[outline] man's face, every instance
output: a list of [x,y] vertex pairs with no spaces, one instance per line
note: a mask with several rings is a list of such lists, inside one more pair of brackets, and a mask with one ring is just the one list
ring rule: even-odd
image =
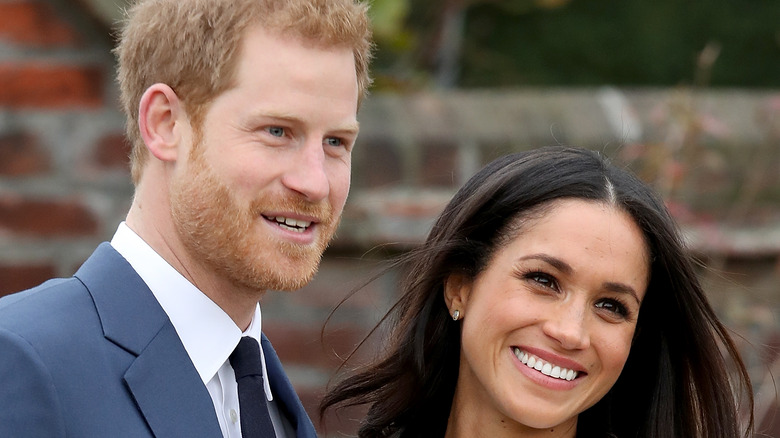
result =
[[173,220],[180,238],[191,257],[220,278],[225,278],[237,286],[254,290],[294,290],[306,284],[316,271],[322,254],[335,232],[349,191],[351,152],[359,128],[356,119],[358,92],[353,55],[350,48],[318,48],[295,38],[268,32],[259,27],[250,27],[245,36],[236,74],[236,86],[216,98],[209,106],[200,129],[191,130],[192,152],[175,171],[171,188],[171,199]]

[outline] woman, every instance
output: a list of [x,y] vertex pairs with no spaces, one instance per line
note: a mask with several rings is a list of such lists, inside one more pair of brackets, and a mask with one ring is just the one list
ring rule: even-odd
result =
[[393,327],[381,357],[334,387],[321,403],[321,413],[334,406],[369,405],[369,409],[359,431],[359,437],[589,437],[724,438],[741,436],[737,396],[741,388],[747,415],[744,436],[752,432],[752,392],[747,372],[731,339],[709,305],[674,223],[660,199],[633,175],[604,161],[597,153],[577,149],[547,148],[502,157],[481,170],[457,193],[439,217],[425,243],[400,262],[407,270],[401,298],[387,316]]

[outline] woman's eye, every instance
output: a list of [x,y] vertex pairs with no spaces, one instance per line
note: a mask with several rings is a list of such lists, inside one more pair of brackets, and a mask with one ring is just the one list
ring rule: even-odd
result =
[[596,303],[596,307],[610,312],[622,317],[626,317],[628,315],[628,311],[625,305],[616,300],[610,299],[606,299],[600,301]]
[[557,284],[554,278],[547,274],[540,272],[531,272],[526,275],[526,278],[546,288],[553,289],[557,290]]
[[265,130],[271,135],[277,137],[283,137],[285,133],[285,129],[281,127],[269,127]]

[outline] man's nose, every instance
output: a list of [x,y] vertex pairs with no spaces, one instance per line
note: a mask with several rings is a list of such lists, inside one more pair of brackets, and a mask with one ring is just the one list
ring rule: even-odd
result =
[[321,141],[312,140],[308,141],[296,150],[296,154],[291,159],[288,169],[284,172],[282,180],[283,184],[289,189],[298,192],[311,202],[318,202],[328,197],[330,189],[330,183],[326,167],[326,158],[324,149]]

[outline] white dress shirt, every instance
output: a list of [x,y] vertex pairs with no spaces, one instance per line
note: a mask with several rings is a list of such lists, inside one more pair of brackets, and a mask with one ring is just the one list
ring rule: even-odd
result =
[[[241,438],[238,390],[234,372],[228,359],[242,336],[250,336],[261,342],[261,311],[258,303],[250,326],[243,333],[230,317],[216,304],[170,265],[122,221],[111,241],[111,245],[126,259],[152,292],[168,316],[211,397],[219,423],[224,438]],[[282,420],[266,377],[264,381],[270,416],[278,438],[287,438],[285,431],[290,429],[289,420]],[[267,377],[264,357],[261,349],[263,373]]]

